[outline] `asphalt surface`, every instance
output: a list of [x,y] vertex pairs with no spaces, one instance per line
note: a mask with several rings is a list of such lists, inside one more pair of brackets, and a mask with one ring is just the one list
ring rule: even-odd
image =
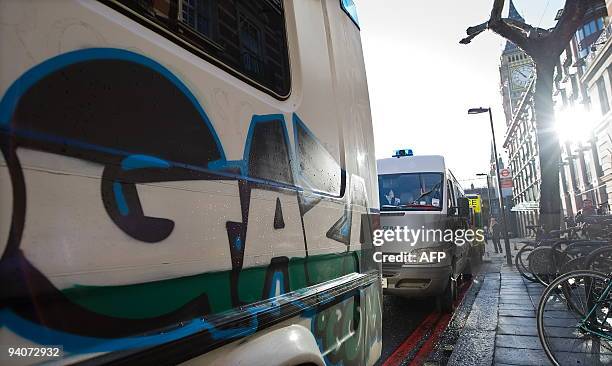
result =
[[383,348],[381,357],[377,365],[382,365],[384,362],[418,326],[431,312],[435,310],[435,302],[433,298],[411,299],[385,295],[383,301]]
[[[417,332],[424,321],[432,313],[438,314],[437,318],[441,318],[440,314],[436,313],[435,302],[434,298],[405,299],[400,297],[385,295],[383,301],[383,348],[381,356],[376,365],[382,366],[389,358],[413,333]],[[469,299],[465,299],[471,304],[465,309],[459,307],[455,310],[463,313],[453,317],[453,321],[446,330],[440,339],[435,341],[434,348],[430,354],[429,361],[445,364],[450,354],[445,351],[447,344],[454,344],[459,332],[453,328],[462,328],[469,313],[474,296],[467,293],[473,282],[469,280],[460,284],[462,293],[466,293]],[[487,272],[489,266],[483,265],[473,267],[475,277],[482,271]],[[413,356],[421,345],[414,344],[415,348],[408,356]],[[400,364],[405,365],[410,363],[411,359],[409,357]],[[421,339],[421,342],[425,342],[429,339]],[[463,294],[456,305],[463,299]],[[424,336],[429,337],[429,334]]]
[[[413,333],[418,334],[419,327],[429,315],[436,312],[434,298],[407,299],[394,296],[385,295],[383,301],[383,348],[381,356],[376,365],[382,366],[389,358]],[[465,306],[458,307],[455,315],[444,331],[436,341],[427,361],[440,364],[446,364],[450,355],[447,348],[451,350],[459,335],[459,331],[463,328],[476,296],[468,291],[473,285],[472,281],[468,281],[460,286],[465,292]],[[480,278],[479,274],[498,271],[498,263],[491,263],[491,255],[496,256],[498,261],[504,262],[502,255],[491,254],[493,245],[488,241],[486,248],[485,263],[473,267],[474,279]],[[420,345],[414,344],[415,348],[409,356],[414,356]],[[405,365],[410,363],[411,359],[406,359],[400,364]],[[481,281],[476,280],[476,289],[480,288]],[[393,365],[398,362],[389,362]]]

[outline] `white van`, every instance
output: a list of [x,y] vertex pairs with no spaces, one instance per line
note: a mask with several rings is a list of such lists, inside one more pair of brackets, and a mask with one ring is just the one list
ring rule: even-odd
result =
[[19,363],[75,364],[234,365],[374,365],[382,350],[382,295],[379,266],[369,264],[368,226],[377,223],[378,209],[374,147],[366,77],[355,7],[351,0],[239,0],[92,0],[20,1],[0,0],[0,233],[0,344],[23,351],[25,346],[48,351],[49,358],[29,357]]
[[[436,296],[438,309],[449,313],[452,309],[457,290],[457,280],[461,274],[469,271],[470,265],[469,260],[470,244],[459,245],[444,234],[468,229],[469,204],[457,180],[446,166],[444,156],[412,156],[410,151],[401,150],[393,157],[377,161],[379,189],[379,198],[381,206],[381,226],[383,230],[394,230],[405,227],[423,235],[411,242],[400,237],[384,243],[382,247],[382,254],[407,254],[403,257],[387,256],[389,260],[382,263],[384,293],[408,297]],[[431,235],[425,237],[427,230]],[[432,230],[439,230],[437,235]],[[431,260],[420,260],[427,257]],[[401,257],[402,261],[394,260]]]

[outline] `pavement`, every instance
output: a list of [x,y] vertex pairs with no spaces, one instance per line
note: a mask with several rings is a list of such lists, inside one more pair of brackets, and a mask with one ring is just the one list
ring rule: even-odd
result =
[[[541,285],[532,283],[522,278],[513,266],[507,266],[505,257],[500,254],[494,254],[492,246],[489,241],[483,264],[469,292],[457,311],[446,332],[445,341],[440,347],[453,350],[445,359],[440,357],[443,352],[434,353],[427,364],[470,365],[551,365],[543,350],[537,334],[536,321],[536,309],[541,294],[544,289]],[[520,239],[511,239],[511,248],[520,248]],[[517,251],[512,249],[513,255]]]

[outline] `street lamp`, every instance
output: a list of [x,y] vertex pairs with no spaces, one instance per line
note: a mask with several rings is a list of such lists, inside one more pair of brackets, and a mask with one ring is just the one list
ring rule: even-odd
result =
[[502,192],[498,159],[493,121],[491,108],[472,108],[468,110],[468,114],[479,114],[488,112],[489,116],[492,135],[494,152],[495,162],[495,168],[496,172],[500,206],[503,230],[505,247],[507,264],[508,266],[512,266],[512,256],[510,250],[510,244],[508,234],[508,230],[506,222],[506,214],[504,208],[503,194]]

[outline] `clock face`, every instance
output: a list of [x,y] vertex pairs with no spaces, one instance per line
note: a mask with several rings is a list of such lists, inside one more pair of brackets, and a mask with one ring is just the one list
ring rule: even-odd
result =
[[526,88],[528,84],[531,79],[533,72],[533,67],[530,65],[522,65],[512,70],[511,75],[512,85],[513,89],[522,89]]

